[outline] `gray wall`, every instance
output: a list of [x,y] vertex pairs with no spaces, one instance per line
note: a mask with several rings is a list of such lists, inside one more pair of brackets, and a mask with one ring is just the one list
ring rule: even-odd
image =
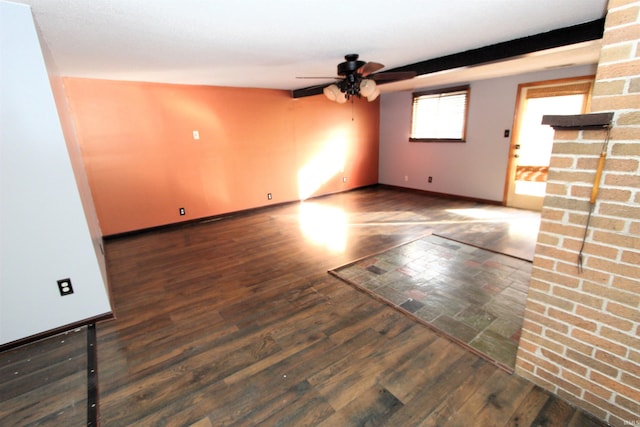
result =
[[[502,201],[507,170],[510,139],[503,136],[504,130],[512,128],[515,109],[518,84],[595,74],[595,65],[567,68],[471,82],[470,100],[466,143],[408,143],[411,119],[412,93],[408,91],[382,94],[381,101],[380,150],[379,182],[384,184],[493,201]],[[428,176],[434,177],[430,185],[427,180]]]
[[[0,102],[0,344],[4,344],[111,312],[102,270],[92,238],[64,138],[44,60],[29,6],[0,1]],[[62,297],[58,293],[57,280],[71,277],[75,291],[73,295]]]

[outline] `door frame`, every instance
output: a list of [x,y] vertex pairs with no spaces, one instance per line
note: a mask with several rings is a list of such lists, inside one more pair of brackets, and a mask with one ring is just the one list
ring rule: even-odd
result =
[[[507,203],[511,178],[515,175],[516,163],[515,159],[516,149],[516,144],[519,139],[521,121],[520,116],[524,109],[525,102],[528,98],[524,96],[525,90],[534,89],[540,89],[540,93],[538,97],[570,94],[566,89],[563,93],[561,88],[585,82],[590,82],[590,87],[584,102],[583,111],[585,112],[589,111],[591,102],[593,86],[595,79],[595,75],[587,75],[583,76],[532,82],[518,84],[511,136],[509,143],[508,163],[506,170],[502,205],[507,207]],[[548,91],[548,93],[542,94]]]

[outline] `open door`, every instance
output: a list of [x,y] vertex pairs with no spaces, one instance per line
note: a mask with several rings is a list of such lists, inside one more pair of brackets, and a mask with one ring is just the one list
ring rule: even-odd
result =
[[541,211],[546,190],[546,183],[554,135],[554,131],[550,126],[541,124],[543,115],[568,115],[585,113],[588,108],[593,80],[593,76],[581,78],[523,84],[519,85],[510,156],[505,189],[505,206]]

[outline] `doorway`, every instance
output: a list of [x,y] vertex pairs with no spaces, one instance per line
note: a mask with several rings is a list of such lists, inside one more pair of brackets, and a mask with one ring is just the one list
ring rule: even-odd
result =
[[554,136],[554,131],[550,126],[541,124],[543,115],[568,115],[585,113],[588,109],[593,80],[593,76],[523,84],[518,87],[513,137],[510,149],[510,157],[505,188],[505,205],[511,207],[540,211],[542,208]]

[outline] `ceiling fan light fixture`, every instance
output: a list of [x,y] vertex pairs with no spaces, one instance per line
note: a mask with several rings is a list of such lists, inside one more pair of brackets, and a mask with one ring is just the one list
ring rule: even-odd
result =
[[370,79],[362,79],[360,82],[359,86],[360,92],[361,95],[368,98],[376,92],[377,88],[375,81]]
[[[416,77],[416,71],[392,72],[378,73],[376,72],[384,68],[384,65],[376,62],[365,62],[359,59],[359,54],[349,54],[345,56],[345,61],[337,65],[337,75],[340,77],[334,77],[338,82],[334,84],[324,87],[323,92],[326,97],[330,100],[339,103],[344,103],[349,100],[353,101],[355,97],[360,98],[364,97],[370,102],[375,101],[381,93],[378,85],[375,81],[397,81],[409,79]],[[299,89],[314,95],[318,93],[315,86],[311,88]],[[328,77],[322,79],[328,79]]]
[[337,85],[333,84],[324,88],[323,91],[324,94],[329,100],[334,101],[338,101],[338,97],[341,93],[342,94],[340,90]]
[[379,94],[380,96],[380,91],[378,87],[375,87],[374,91],[370,94],[371,95],[366,96],[368,101],[371,102],[378,98]]

